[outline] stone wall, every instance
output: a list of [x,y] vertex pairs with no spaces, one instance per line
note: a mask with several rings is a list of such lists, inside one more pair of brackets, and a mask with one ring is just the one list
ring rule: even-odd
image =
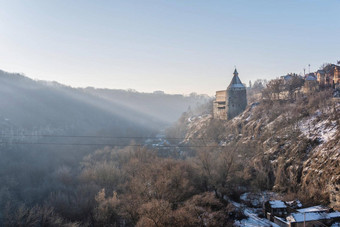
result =
[[213,104],[213,117],[216,119],[226,120],[227,119],[226,106],[226,90],[221,90],[223,91],[216,91],[216,99]]
[[228,120],[233,118],[244,111],[247,105],[246,89],[244,88],[233,88],[227,90],[227,99],[226,106],[227,118]]

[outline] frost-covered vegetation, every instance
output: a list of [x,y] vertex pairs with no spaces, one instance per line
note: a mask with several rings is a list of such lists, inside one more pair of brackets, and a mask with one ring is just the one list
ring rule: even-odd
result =
[[333,98],[333,89],[327,89],[307,94],[302,93],[297,87],[293,95],[283,95],[284,90],[277,91],[271,87],[275,82],[270,81],[264,89],[258,94],[254,93],[250,98],[254,101],[243,114],[227,122],[213,119],[209,115],[193,121],[181,122],[186,126],[182,132],[186,137],[186,141],[190,142],[199,138],[204,139],[209,145],[222,145],[226,149],[233,152],[235,156],[241,160],[241,171],[233,179],[238,179],[236,183],[243,191],[272,190],[284,193],[289,197],[298,198],[306,204],[326,204],[336,209],[340,209],[339,186],[340,167],[339,150],[340,146],[339,141],[340,134],[339,129],[340,105],[337,100]]
[[[304,205],[326,204],[336,209],[340,209],[339,187],[340,174],[339,153],[339,117],[340,105],[332,99],[332,90],[324,90],[308,94],[299,93],[301,86],[285,85],[282,90],[274,90],[276,81],[257,81],[248,91],[249,105],[245,112],[230,121],[222,121],[211,118],[211,102],[191,108],[181,116],[177,122],[165,132],[167,138],[161,137],[162,144],[154,144],[159,138],[144,140],[147,146],[139,145],[143,140],[133,142],[129,135],[133,137],[152,135],[153,130],[145,126],[151,118],[131,112],[130,118],[120,120],[125,117],[109,111],[111,107],[102,112],[103,105],[98,106],[93,100],[108,100],[116,92],[90,89],[83,91],[53,85],[54,94],[48,97],[49,89],[40,87],[39,83],[28,80],[32,87],[24,88],[25,81],[20,82],[16,89],[40,99],[47,97],[47,103],[60,103],[56,106],[46,104],[49,114],[66,104],[65,115],[59,116],[60,112],[50,115],[43,115],[43,109],[33,112],[46,117],[42,119],[31,115],[2,120],[5,130],[16,127],[11,133],[21,135],[19,142],[30,142],[34,144],[16,143],[16,139],[1,144],[0,157],[0,225],[11,226],[221,226],[240,225],[257,220],[262,200],[258,199],[249,202],[249,209],[244,209],[238,204],[245,203],[245,192],[256,192],[269,191],[266,195],[278,193],[288,201],[299,199]],[[99,137],[92,138],[81,138],[66,138],[67,146],[55,146],[54,143],[65,142],[65,138],[34,137],[34,142],[23,135],[28,132],[18,130],[21,121],[31,120],[42,125],[52,119],[57,123],[64,118],[71,122],[85,123],[80,127],[73,126],[69,133],[93,133]],[[116,144],[118,139],[123,145],[106,147],[102,145],[90,146],[99,142]],[[58,130],[50,124],[45,132],[57,132],[63,135],[67,130]],[[118,135],[119,131],[128,136],[121,138],[108,137],[104,140],[100,135]],[[16,112],[12,108],[26,108],[9,103],[10,108],[3,112]],[[140,116],[139,124],[134,124],[132,116]],[[69,101],[66,94],[65,89],[73,94]],[[88,99],[78,99],[85,93]],[[85,112],[90,107],[94,108],[93,112]],[[8,83],[14,87],[13,81]],[[90,131],[82,131],[86,127]],[[38,136],[40,131],[34,131]]]
[[[53,166],[32,167],[25,160],[17,161],[11,164],[12,168],[2,179],[3,185],[0,192],[1,210],[1,223],[10,226],[62,226],[87,226],[217,226],[227,225],[234,221],[228,214],[234,210],[215,197],[214,193],[208,190],[208,176],[203,157],[189,161],[158,157],[155,151],[133,147],[128,147],[121,149],[108,147],[96,151],[84,157],[77,165],[70,160],[54,170]],[[49,168],[51,172],[46,172]]]

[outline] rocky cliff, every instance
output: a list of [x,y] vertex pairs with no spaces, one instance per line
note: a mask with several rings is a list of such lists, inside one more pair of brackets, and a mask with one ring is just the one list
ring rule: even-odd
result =
[[339,129],[340,103],[331,97],[330,92],[320,92],[310,96],[299,98],[293,102],[281,100],[273,101],[263,101],[251,104],[242,114],[230,121],[222,121],[214,119],[209,115],[189,118],[186,124],[186,143],[201,138],[207,144],[217,144],[238,153],[244,164],[243,183],[249,190],[273,190],[296,196],[305,201],[323,203],[327,204],[336,209],[340,210],[340,133]]

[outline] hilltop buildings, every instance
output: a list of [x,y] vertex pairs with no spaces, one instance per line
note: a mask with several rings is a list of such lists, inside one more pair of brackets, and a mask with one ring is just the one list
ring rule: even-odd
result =
[[213,104],[213,115],[215,119],[229,120],[233,118],[239,114],[244,111],[247,105],[247,100],[246,87],[242,83],[238,76],[238,72],[235,68],[234,75],[230,84],[226,90],[216,91],[216,99]]
[[[272,90],[272,96],[276,99],[288,99],[295,98],[303,93],[307,94],[316,92],[324,88],[334,88],[340,92],[340,66],[333,64],[327,64],[322,69],[303,76],[296,74],[288,74],[277,80],[277,87],[274,93]],[[230,120],[245,110],[247,103],[247,95],[246,88],[242,83],[239,77],[236,69],[235,69],[233,78],[230,84],[226,90],[216,91],[216,98],[213,104],[213,116],[215,119]]]
[[340,84],[340,66],[333,64],[329,64],[314,73],[310,73],[305,76],[304,91],[305,93],[317,91],[317,90],[329,87],[334,88],[339,88]]
[[314,74],[316,74],[318,83],[319,83],[320,87],[324,87],[331,86],[336,87],[334,86],[340,84],[340,66],[332,64],[330,64],[326,66],[321,70],[319,70]]

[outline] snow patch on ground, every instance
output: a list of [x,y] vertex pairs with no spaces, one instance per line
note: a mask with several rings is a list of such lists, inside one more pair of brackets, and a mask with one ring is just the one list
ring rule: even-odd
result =
[[243,219],[239,221],[235,221],[234,226],[243,227],[249,226],[250,227],[254,226],[271,227],[279,227],[278,225],[264,218],[259,218],[256,212],[256,209],[252,208],[245,207],[245,206],[239,203],[232,201],[232,204],[236,207],[243,209],[243,212],[246,217],[247,215],[247,219]]
[[329,121],[328,119],[320,121],[319,122],[315,116],[311,117],[311,118],[304,120],[300,122],[299,127],[300,130],[304,136],[310,139],[319,139],[323,142],[326,143],[331,140],[334,139],[336,133],[338,129],[338,124],[337,126],[336,121]]
[[210,114],[204,114],[206,115],[194,116],[187,119],[188,125],[188,131],[191,132],[186,135],[186,139],[183,141],[181,142],[187,142],[192,138],[198,136],[194,136],[196,132],[197,133],[200,132],[202,128],[206,127],[206,126],[212,117]]
[[240,196],[240,200],[244,203],[251,205],[253,207],[262,207],[264,202],[274,199],[281,199],[281,196],[278,194],[277,193],[268,191],[263,191],[265,192],[257,193],[245,193]]

